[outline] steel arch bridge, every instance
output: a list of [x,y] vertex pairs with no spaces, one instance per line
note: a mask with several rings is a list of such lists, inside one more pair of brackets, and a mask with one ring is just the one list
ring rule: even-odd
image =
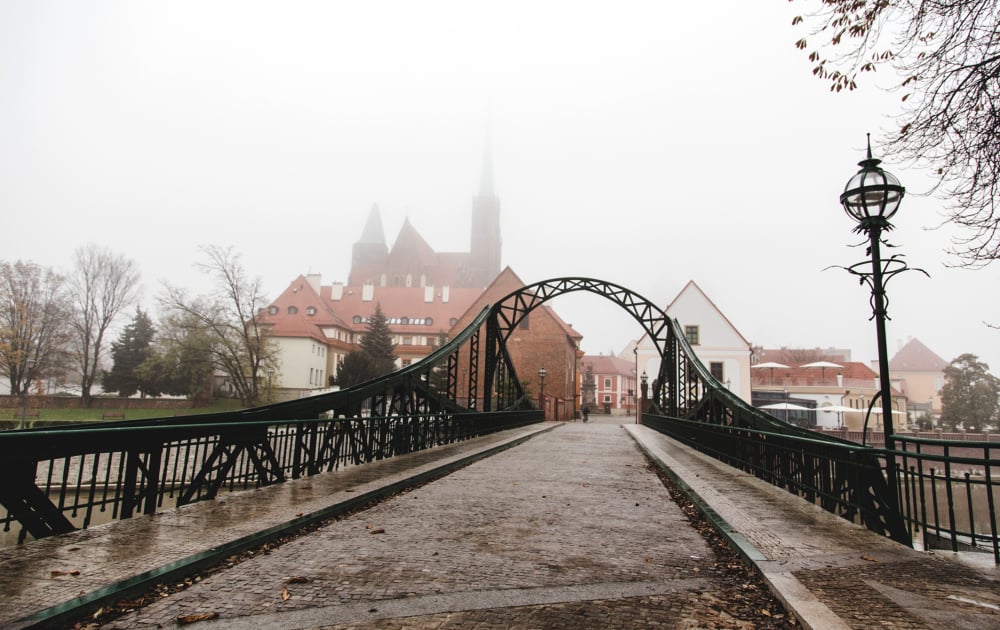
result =
[[[876,450],[789,425],[752,407],[711,376],[680,332],[680,326],[651,301],[620,285],[592,278],[570,277],[540,281],[517,290],[481,310],[471,323],[421,361],[374,380],[336,392],[228,413],[175,418],[123,423],[105,423],[61,439],[55,432],[17,431],[18,436],[0,434],[0,474],[12,482],[0,491],[0,501],[8,510],[3,523],[21,522],[35,538],[75,528],[60,512],[66,509],[61,495],[58,509],[49,498],[57,490],[38,486],[35,470],[45,461],[65,461],[64,467],[85,468],[88,454],[122,462],[113,480],[104,479],[104,485],[117,484],[122,518],[155,511],[167,488],[176,489],[178,504],[213,498],[224,487],[263,485],[414,451],[451,441],[544,420],[523,387],[506,346],[512,333],[529,313],[557,296],[585,291],[611,301],[629,314],[650,338],[662,359],[641,422],[682,442],[904,543],[910,540],[898,506],[887,502],[888,490]],[[201,455],[178,464],[181,451],[194,443]],[[72,504],[73,511],[92,509],[91,503]]]

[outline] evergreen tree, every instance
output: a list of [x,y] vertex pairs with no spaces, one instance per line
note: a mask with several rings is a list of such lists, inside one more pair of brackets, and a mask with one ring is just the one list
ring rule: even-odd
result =
[[149,357],[155,333],[154,325],[146,313],[137,307],[135,316],[122,332],[118,340],[111,344],[112,367],[111,371],[102,371],[102,388],[105,392],[116,391],[120,396],[128,397],[138,392],[144,397],[160,395],[159,386],[153,381],[143,379],[138,369]]
[[374,368],[374,363],[369,355],[362,350],[353,351],[346,355],[342,363],[338,366],[337,383],[341,388],[345,388],[362,383],[371,379],[378,375]]
[[374,376],[380,376],[394,371],[397,357],[394,353],[394,345],[392,341],[392,333],[379,303],[377,303],[375,311],[367,323],[367,331],[361,342],[362,351],[370,357],[373,363]]
[[959,424],[967,430],[976,431],[982,430],[985,425],[995,423],[1000,407],[1000,380],[988,372],[988,365],[978,360],[976,355],[966,353],[953,360],[944,370],[945,384],[941,391],[942,407],[941,423],[954,430]]

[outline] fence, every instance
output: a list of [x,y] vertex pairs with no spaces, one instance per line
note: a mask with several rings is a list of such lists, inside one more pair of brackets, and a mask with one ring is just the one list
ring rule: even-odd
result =
[[4,533],[19,523],[18,542],[90,526],[93,522],[128,518],[138,514],[151,514],[162,507],[215,498],[219,492],[247,489],[369,462],[540,421],[540,411],[475,413],[446,413],[383,417],[194,423],[188,418],[130,423],[107,423],[98,428],[13,431],[0,434],[0,502],[6,510],[0,516]]
[[946,546],[954,550],[991,550],[996,564],[1000,565],[1000,541],[997,530],[996,506],[999,492],[996,476],[1000,461],[996,456],[1000,444],[992,441],[958,441],[896,436],[898,506],[886,501],[887,484],[883,458],[886,451],[816,434],[816,438],[649,414],[643,414],[643,423],[692,447],[817,504],[827,510],[905,543],[921,535],[925,548]]
[[998,532],[996,509],[1000,496],[1000,480],[996,479],[1000,466],[1000,443],[993,441],[957,441],[894,435],[896,450],[900,499],[903,503],[902,510],[911,535],[920,536],[925,548],[947,548],[953,551],[987,549],[992,551],[995,563],[1000,565],[1000,538]]

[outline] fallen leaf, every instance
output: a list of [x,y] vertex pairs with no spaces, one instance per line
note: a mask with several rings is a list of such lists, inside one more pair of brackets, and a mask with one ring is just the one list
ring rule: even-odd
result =
[[878,560],[874,558],[867,555],[863,555],[862,554],[861,559],[871,562],[878,562]]
[[378,528],[376,529],[372,529],[369,534],[384,534],[386,529],[382,528]]
[[78,576],[81,572],[78,570],[68,570],[70,571],[53,570],[51,573],[51,577],[59,577],[67,575],[74,576]]
[[307,583],[310,581],[309,578],[298,576],[289,578],[284,582],[287,584],[296,584]]
[[302,517],[304,513],[302,512],[298,512],[300,513],[296,513],[296,517]]
[[761,609],[760,612],[763,615],[769,617],[771,617],[771,613],[767,610],[765,609]]
[[291,598],[291,594],[287,588],[288,587],[284,587],[281,593],[281,597],[282,601],[286,601]]
[[179,624],[184,625],[217,618],[219,613],[213,611],[214,612],[199,613],[179,616],[174,620]]

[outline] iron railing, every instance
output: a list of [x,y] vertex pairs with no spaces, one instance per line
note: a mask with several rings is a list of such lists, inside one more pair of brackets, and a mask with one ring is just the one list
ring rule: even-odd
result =
[[997,522],[997,504],[1000,500],[1000,482],[997,478],[1000,470],[1000,444],[992,441],[955,441],[904,436],[895,435],[900,500],[903,504],[902,509],[911,536],[920,537],[925,548],[949,549],[953,551],[992,551],[995,564],[1000,565],[1000,539]]
[[901,522],[888,516],[880,498],[884,493],[877,490],[886,485],[877,456],[872,449],[855,444],[843,443],[733,425],[722,425],[644,413],[642,420],[643,424],[730,465],[819,505],[828,511],[895,539],[901,539]]
[[18,542],[29,536],[37,538],[139,514],[151,514],[159,509],[213,498],[221,492],[248,489],[382,459],[540,421],[541,413],[536,411],[482,413],[442,413],[393,416],[264,421],[194,422],[187,418],[168,423],[108,424],[95,428],[0,432],[0,505],[0,523],[5,533],[19,524]]

